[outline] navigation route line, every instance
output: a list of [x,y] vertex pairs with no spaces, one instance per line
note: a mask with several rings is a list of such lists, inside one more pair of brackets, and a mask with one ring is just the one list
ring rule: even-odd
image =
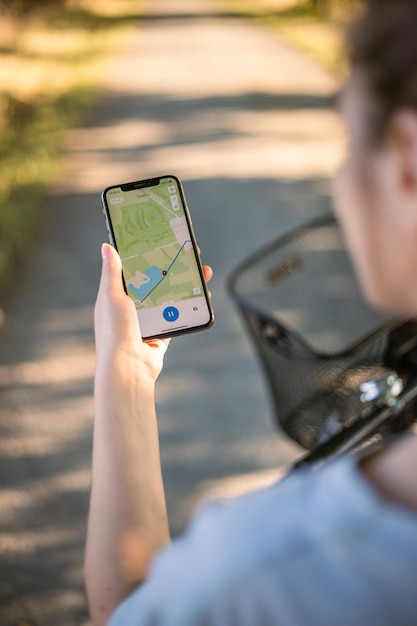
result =
[[178,252],[167,269],[162,272],[162,277],[160,281],[151,289],[141,301],[141,305],[150,295],[163,281],[166,277],[178,258],[187,243],[191,243],[191,240],[186,240],[183,244]]

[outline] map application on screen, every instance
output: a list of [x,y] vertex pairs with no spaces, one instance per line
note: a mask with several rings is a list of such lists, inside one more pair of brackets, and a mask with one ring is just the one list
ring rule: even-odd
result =
[[135,303],[139,317],[143,336],[163,334],[190,326],[204,325],[210,322],[210,313],[207,306],[203,284],[196,260],[189,228],[176,178],[167,177],[161,179],[158,185],[123,191],[121,187],[114,187],[107,190],[105,194],[106,202],[110,216],[114,239],[122,261],[124,278],[127,291]]

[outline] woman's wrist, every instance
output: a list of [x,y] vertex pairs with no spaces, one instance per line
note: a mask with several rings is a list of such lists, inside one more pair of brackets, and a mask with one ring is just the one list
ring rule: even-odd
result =
[[150,416],[155,417],[155,379],[146,368],[142,367],[132,358],[122,355],[110,359],[102,359],[97,362],[95,381],[95,411],[96,417],[109,415],[112,419],[143,419],[149,420]]
[[122,351],[114,351],[101,355],[97,358],[95,375],[96,381],[101,381],[111,387],[115,387],[133,385],[140,388],[143,391],[150,390],[154,390],[157,376],[151,367],[145,363],[132,352]]

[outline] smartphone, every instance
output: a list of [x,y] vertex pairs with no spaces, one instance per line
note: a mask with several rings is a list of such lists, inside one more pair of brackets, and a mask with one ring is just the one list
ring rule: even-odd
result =
[[135,303],[143,340],[175,336],[209,328],[214,323],[214,314],[203,272],[190,216],[181,182],[176,176],[168,175],[116,185],[106,188],[102,194],[103,209],[110,241],[121,255],[125,290]]

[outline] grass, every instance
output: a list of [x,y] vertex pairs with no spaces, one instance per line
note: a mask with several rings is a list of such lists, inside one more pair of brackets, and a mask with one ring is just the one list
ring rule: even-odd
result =
[[289,43],[304,51],[318,61],[329,71],[338,77],[343,76],[346,70],[346,63],[343,48],[344,28],[346,23],[354,14],[358,6],[357,0],[334,0],[329,3],[331,9],[324,13],[317,9],[310,0],[222,0],[225,8],[229,11],[255,19],[276,31]]
[[12,281],[14,267],[32,238],[41,214],[42,203],[49,185],[59,173],[62,162],[62,142],[65,131],[78,123],[96,96],[105,73],[107,59],[123,42],[125,36],[138,16],[144,0],[73,0],[65,7],[53,8],[53,2],[48,9],[19,18],[4,14],[0,16],[0,298],[4,295]]

